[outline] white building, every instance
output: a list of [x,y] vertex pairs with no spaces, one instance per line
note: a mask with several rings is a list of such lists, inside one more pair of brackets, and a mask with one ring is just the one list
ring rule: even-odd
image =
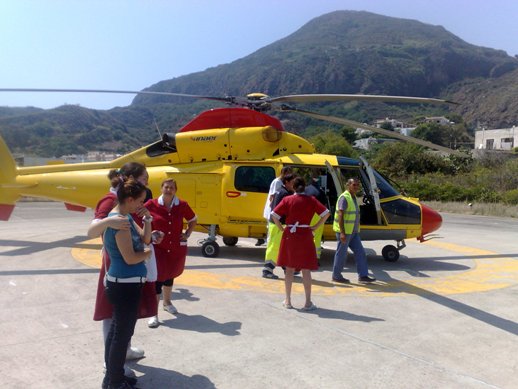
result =
[[405,128],[399,128],[398,130],[401,134],[406,136],[410,136],[415,129],[417,128],[415,127],[407,127]]
[[449,125],[454,123],[451,121],[443,116],[438,116],[436,117],[425,117],[425,123],[435,123],[441,125]]
[[394,129],[399,128],[401,128],[407,126],[406,124],[396,119],[390,118],[386,117],[388,118],[383,119],[379,119],[375,121],[375,126],[379,128],[381,128],[382,125],[386,123],[389,123]]
[[384,118],[386,119],[379,119],[374,122],[375,127],[380,128],[381,128],[384,123],[390,123],[393,129],[398,132],[406,136],[410,136],[410,135],[416,127],[413,125],[400,121],[396,119],[388,118]]
[[372,147],[372,145],[390,142],[397,142],[397,140],[396,139],[388,138],[376,138],[371,137],[367,138],[362,138],[354,141],[353,146],[353,148],[368,150]]
[[475,149],[498,150],[511,150],[518,145],[518,128],[514,127],[503,129],[484,130],[479,130],[475,132]]

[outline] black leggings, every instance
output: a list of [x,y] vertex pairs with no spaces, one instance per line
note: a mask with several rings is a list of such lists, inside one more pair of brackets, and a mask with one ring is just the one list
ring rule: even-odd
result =
[[167,286],[171,287],[173,286],[174,278],[164,281],[157,281],[155,282],[156,294],[159,295],[162,293],[162,286]]
[[139,283],[117,283],[106,281],[105,293],[113,307],[113,317],[112,324],[105,343],[105,360],[107,364],[107,369],[106,373],[109,384],[115,385],[124,383],[124,363],[126,358],[127,346],[133,334],[137,318],[138,308],[143,284]]

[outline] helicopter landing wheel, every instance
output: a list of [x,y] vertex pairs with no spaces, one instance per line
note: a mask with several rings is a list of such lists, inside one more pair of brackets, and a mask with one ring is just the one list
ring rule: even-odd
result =
[[389,262],[395,262],[399,259],[400,255],[398,248],[392,245],[386,245],[382,250],[382,255],[385,260]]
[[210,241],[208,241],[202,244],[202,253],[204,257],[206,257],[213,258],[218,256],[219,252],[219,246],[216,242]]
[[238,241],[238,237],[223,237],[223,242],[226,246],[230,246],[232,247],[236,245]]

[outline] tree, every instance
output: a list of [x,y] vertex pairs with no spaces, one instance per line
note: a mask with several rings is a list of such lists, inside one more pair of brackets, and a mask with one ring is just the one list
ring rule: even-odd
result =
[[351,145],[341,136],[331,131],[327,131],[325,132],[314,136],[308,139],[315,147],[318,153],[329,154],[343,156],[347,157],[351,157],[355,155],[355,153]]
[[341,133],[342,137],[350,144],[353,144],[357,139],[356,130],[353,128],[348,126],[344,126],[343,128],[342,126]]
[[449,137],[448,135],[449,127],[444,126],[436,123],[425,123],[417,126],[415,130],[411,133],[413,137],[425,140],[439,145],[449,147]]
[[391,122],[387,121],[386,121],[381,124],[380,128],[390,131],[394,131],[395,130]]
[[403,177],[412,174],[423,174],[437,172],[451,174],[453,169],[448,160],[445,160],[441,157],[426,150],[422,147],[414,144],[398,142],[396,143],[387,143],[380,146],[371,162],[374,167],[391,177]]

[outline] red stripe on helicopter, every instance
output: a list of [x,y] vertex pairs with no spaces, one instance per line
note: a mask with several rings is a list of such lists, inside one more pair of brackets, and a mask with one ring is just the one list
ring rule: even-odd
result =
[[246,108],[217,108],[202,113],[184,126],[180,131],[181,132],[195,131],[199,130],[221,128],[259,127],[267,126],[271,126],[280,131],[284,131],[282,124],[279,120],[263,113]]
[[10,217],[12,212],[13,211],[15,206],[10,204],[0,204],[0,220],[5,221],[9,220]]
[[68,203],[64,203],[67,210],[72,211],[85,212],[86,208],[86,207],[73,204]]

